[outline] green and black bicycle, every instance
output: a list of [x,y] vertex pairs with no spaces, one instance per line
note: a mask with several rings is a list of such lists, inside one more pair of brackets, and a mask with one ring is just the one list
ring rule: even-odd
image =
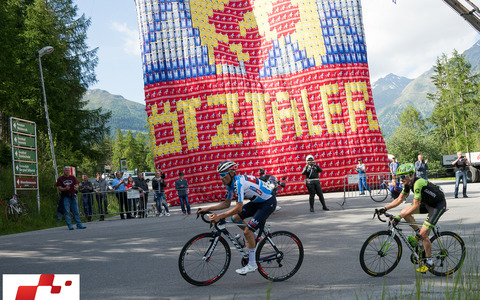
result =
[[[425,258],[425,252],[422,245],[418,245],[414,247],[411,245],[403,231],[399,226],[412,225],[422,225],[417,223],[399,222],[396,226],[392,220],[396,217],[385,212],[385,216],[389,219],[387,230],[377,232],[368,237],[361,248],[360,255],[360,263],[363,270],[369,275],[377,277],[386,275],[394,270],[400,261],[402,254],[402,240],[407,247],[411,252],[410,261],[415,264],[422,264]],[[432,257],[435,266],[428,271],[437,276],[446,276],[455,272],[461,267],[465,257],[465,246],[464,242],[460,236],[453,232],[447,231],[440,231],[439,226],[435,226],[431,231]],[[376,211],[374,217],[377,216],[380,221],[387,222],[379,216],[381,215]]]

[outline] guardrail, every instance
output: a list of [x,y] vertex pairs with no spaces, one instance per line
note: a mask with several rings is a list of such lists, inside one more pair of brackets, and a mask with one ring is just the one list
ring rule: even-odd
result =
[[[120,204],[115,192],[110,190],[105,192],[77,193],[77,201],[81,216],[88,217],[93,217],[125,214],[130,215],[133,217],[146,217],[150,215],[155,215],[157,212],[156,204],[153,200],[154,192],[147,193],[147,199],[143,198],[144,193],[141,193],[137,190],[128,190],[126,199],[127,201],[126,210],[120,210]],[[142,204],[142,199],[144,199],[144,204]],[[152,200],[149,201],[150,197]]]
[[364,195],[360,195],[360,186],[359,188],[360,174],[345,175],[343,179],[344,191],[344,199],[341,205],[343,207],[346,203],[347,198],[358,198],[362,196],[369,196],[375,201],[381,201],[385,200],[389,193],[388,187],[391,180],[392,180],[391,173],[386,173],[381,173],[365,174],[366,178],[366,183],[364,186]]

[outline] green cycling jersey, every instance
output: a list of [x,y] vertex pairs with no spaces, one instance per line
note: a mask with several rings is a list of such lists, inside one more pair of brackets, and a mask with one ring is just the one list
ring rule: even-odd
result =
[[[438,186],[434,184],[429,181],[422,178],[415,177],[415,179],[413,187],[414,199],[417,199],[422,204],[434,207],[439,204],[445,201],[445,197],[442,189]],[[409,195],[412,188],[408,185],[405,185],[402,191],[403,194]]]

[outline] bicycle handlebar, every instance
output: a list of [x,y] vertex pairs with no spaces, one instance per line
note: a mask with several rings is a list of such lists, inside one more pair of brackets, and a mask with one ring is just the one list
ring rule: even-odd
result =
[[[386,220],[381,218],[381,214],[378,209],[375,209],[374,215],[373,217],[374,219],[376,215],[381,222],[386,222]],[[395,216],[386,212],[382,213],[390,220],[391,223],[395,217]],[[393,226],[396,228],[397,228],[395,223],[392,222]]]
[[197,220],[200,216],[203,222],[204,221],[206,223],[211,223],[209,219],[210,218],[206,219],[205,216],[206,215],[209,213],[205,212],[200,212],[200,213],[198,212],[202,209],[200,207],[197,211],[197,218],[196,216]]

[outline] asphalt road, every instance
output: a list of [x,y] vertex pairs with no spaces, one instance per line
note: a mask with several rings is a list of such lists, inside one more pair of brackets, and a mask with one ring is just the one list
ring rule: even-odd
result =
[[[68,231],[66,226],[15,235],[0,236],[0,269],[2,274],[80,274],[81,290],[81,299],[357,299],[379,299],[384,290],[392,297],[408,296],[415,291],[415,272],[409,258],[409,253],[405,252],[398,268],[385,277],[375,278],[364,273],[360,266],[359,257],[360,248],[367,237],[373,233],[386,228],[385,224],[372,219],[374,209],[383,205],[372,201],[369,197],[348,199],[344,209],[339,205],[343,200],[343,193],[329,193],[324,195],[331,211],[325,212],[317,200],[315,213],[309,213],[308,195],[279,197],[279,205],[283,208],[271,216],[269,220],[273,231],[286,230],[294,232],[302,240],[305,250],[304,262],[299,272],[287,281],[270,284],[256,272],[243,277],[235,274],[235,269],[240,267],[240,255],[232,248],[232,262],[225,276],[213,285],[205,287],[195,287],[184,281],[178,270],[178,254],[187,240],[198,233],[209,231],[208,225],[196,219],[194,215],[183,216],[179,207],[171,207],[171,217],[151,217],[144,219],[121,220],[117,215],[102,222],[86,223],[88,229]],[[467,245],[468,253],[461,275],[469,275],[474,266],[478,266],[479,240],[475,233],[478,223],[478,211],[480,196],[480,183],[468,184],[469,198],[453,199],[453,180],[441,183],[446,193],[448,209],[440,221],[443,230],[454,231],[461,235]],[[430,299],[440,296],[451,281],[429,274],[421,276],[423,289]]]

